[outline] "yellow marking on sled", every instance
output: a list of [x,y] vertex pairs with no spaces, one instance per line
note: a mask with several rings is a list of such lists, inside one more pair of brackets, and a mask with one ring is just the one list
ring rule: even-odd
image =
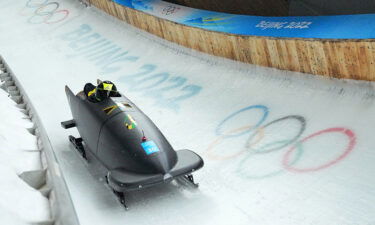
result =
[[127,128],[128,129],[130,130],[136,127],[137,125],[136,121],[129,115],[127,113],[126,118],[126,119],[130,121],[130,122],[129,124],[126,120],[125,125]]
[[118,106],[116,105],[114,105],[103,109],[104,112],[108,115],[112,113],[117,107],[118,109]]

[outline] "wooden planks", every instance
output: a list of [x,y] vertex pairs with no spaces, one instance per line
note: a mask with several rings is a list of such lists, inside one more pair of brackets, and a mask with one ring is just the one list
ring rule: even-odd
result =
[[375,81],[375,39],[363,40],[343,40],[321,39],[308,39],[276,38],[253,36],[242,36],[210,31],[198,28],[191,27],[179,24],[152,16],[145,13],[124,7],[109,0],[90,0],[91,4],[103,10],[109,14],[160,37],[187,47],[192,48],[210,54],[244,62],[253,64],[287,70],[339,78]]

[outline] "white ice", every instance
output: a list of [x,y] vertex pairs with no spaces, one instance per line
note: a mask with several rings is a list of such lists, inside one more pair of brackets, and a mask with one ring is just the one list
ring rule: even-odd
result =
[[[0,52],[10,65],[32,100],[48,133],[65,178],[81,224],[85,225],[98,224],[208,224],[255,224],[371,225],[375,224],[375,151],[374,127],[375,121],[375,95],[373,83],[338,80],[253,66],[205,55],[170,43],[135,29],[92,8],[85,8],[73,0],[59,1],[59,10],[69,10],[69,16],[60,22],[48,23],[34,14],[40,2],[27,6],[24,1],[3,0],[0,9]],[[72,117],[64,91],[64,85],[68,85],[76,92],[80,91],[86,82],[95,82],[96,78],[112,80],[124,94],[136,103],[157,125],[176,149],[189,148],[203,156],[206,166],[195,173],[196,181],[200,183],[200,188],[195,191],[173,184],[127,194],[130,211],[125,211],[89,163],[85,162],[69,145],[67,138],[69,134],[78,135],[74,130],[63,130],[59,123]]]
[[18,176],[24,172],[38,170],[42,169],[40,153],[37,146],[36,137],[28,132],[26,129],[32,127],[31,121],[15,106],[15,102],[10,99],[4,90],[0,89],[0,116],[1,120],[0,125],[0,175],[1,179],[0,184],[0,224],[15,225],[46,221],[50,219],[49,200],[38,191],[31,187]]

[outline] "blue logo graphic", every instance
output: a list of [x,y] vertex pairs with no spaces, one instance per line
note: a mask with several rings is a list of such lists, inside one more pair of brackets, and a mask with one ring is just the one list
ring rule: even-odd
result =
[[157,8],[174,6],[185,10],[183,13],[167,18],[174,22],[186,25],[205,29],[213,31],[229,33],[241,35],[250,35],[276,37],[305,38],[344,39],[373,39],[375,36],[375,14],[336,15],[326,16],[310,16],[270,17],[230,14],[190,8],[173,4],[160,0],[112,0],[116,3],[160,17],[164,17],[163,13]]
[[141,144],[143,148],[147,155],[154,154],[152,153],[158,152],[160,151],[156,144],[152,141],[146,141],[148,142],[144,142]]

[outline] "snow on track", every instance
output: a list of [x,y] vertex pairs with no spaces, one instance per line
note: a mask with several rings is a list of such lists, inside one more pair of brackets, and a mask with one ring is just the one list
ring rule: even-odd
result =
[[[373,176],[375,169],[375,142],[373,137],[375,118],[375,93],[372,83],[349,81],[341,81],[243,64],[198,53],[161,40],[132,28],[92,8],[86,9],[74,0],[56,1],[17,1],[3,0],[0,10],[0,30],[4,31],[0,37],[0,48],[31,99],[48,133],[68,186],[81,224],[182,224],[304,224],[371,225],[375,223],[375,183]],[[86,82],[95,82],[96,78],[113,80],[120,90],[144,111],[157,125],[176,149],[189,148],[202,155],[206,163],[204,168],[196,173],[196,179],[200,184],[199,190],[195,191],[174,184],[162,186],[129,194],[129,211],[125,212],[109,189],[105,186],[103,178],[97,176],[94,166],[87,163],[73,150],[66,139],[69,134],[78,135],[74,130],[63,130],[59,123],[71,117],[63,86],[67,84],[76,92],[80,91]],[[41,6],[45,10],[49,7],[55,17],[38,15]],[[63,12],[69,12],[69,16],[61,18]]]
[[[42,169],[40,152],[38,151],[37,140],[35,136],[28,132],[27,128],[32,128],[33,124],[21,110],[15,106],[17,104],[8,97],[8,93],[0,88],[0,116],[1,120],[0,125],[0,174],[1,178],[0,185],[0,223],[11,225],[33,223],[50,220],[49,200],[37,190],[31,187],[18,176],[24,172],[33,171]],[[0,70],[0,75],[5,71]]]

